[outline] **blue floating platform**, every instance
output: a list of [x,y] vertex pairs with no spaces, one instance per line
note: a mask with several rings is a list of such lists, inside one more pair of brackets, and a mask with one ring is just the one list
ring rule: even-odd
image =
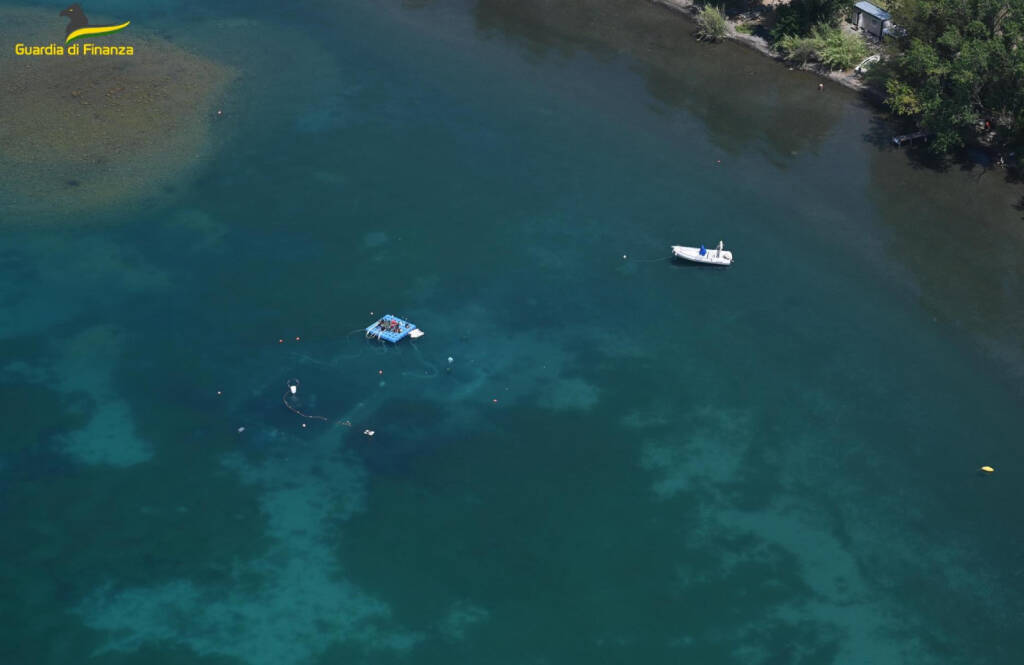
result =
[[413,323],[392,315],[388,314],[366,328],[366,338],[375,339],[396,343],[406,337],[418,338],[424,334]]

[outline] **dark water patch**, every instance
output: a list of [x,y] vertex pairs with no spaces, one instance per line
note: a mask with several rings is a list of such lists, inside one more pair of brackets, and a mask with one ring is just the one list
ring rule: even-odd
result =
[[155,646],[141,647],[136,651],[127,653],[121,652],[108,652],[93,656],[89,661],[98,665],[244,665],[244,660],[225,656],[206,654],[201,655],[192,650],[169,643]]
[[[584,657],[612,663],[627,652],[664,659],[677,651],[674,642],[689,633],[696,653],[730,663],[735,639],[729,628],[757,621],[767,608],[787,604],[807,593],[788,552],[761,545],[749,536],[699,535],[696,526],[699,494],[686,494],[660,507],[650,504],[644,478],[621,473],[634,464],[635,445],[625,431],[609,438],[605,419],[563,418],[557,430],[545,411],[515,409],[497,418],[498,430],[466,437],[419,460],[413,473],[396,477],[377,477],[368,500],[377,517],[356,517],[340,550],[343,565],[389,602],[400,621],[422,630],[436,625],[461,600],[485,609],[488,617],[466,630],[474,639],[454,645],[462,654],[500,653],[499,662],[519,662],[523,659]],[[443,636],[433,636],[416,648],[416,657],[429,663],[442,659],[452,646]],[[689,580],[681,584],[674,572],[684,560]],[[518,639],[524,625],[531,626],[531,641],[523,645]],[[746,552],[757,552],[752,560],[743,560]],[[781,625],[773,637],[792,627]]]
[[[76,626],[79,619],[70,619],[67,612],[105,583],[113,589],[148,586],[183,579],[216,586],[230,582],[237,563],[264,555],[266,522],[255,491],[241,484],[236,475],[220,467],[218,454],[234,445],[212,399],[205,403],[194,394],[197,373],[183,349],[165,345],[159,334],[128,336],[121,363],[113,368],[119,393],[130,404],[135,434],[154,445],[156,460],[124,469],[67,465],[45,476],[17,477],[5,487],[2,511],[8,537],[2,540],[2,574],[6,590],[3,614],[17,613],[23,618],[3,625],[23,634],[4,638],[5,643],[22,641],[32,658],[10,662],[60,662],[66,652],[89,653],[96,638]],[[65,400],[44,388],[22,393],[20,399],[31,399],[22,410],[26,429],[17,440],[37,440],[58,423],[66,428],[84,423],[85,417],[34,417],[32,413]],[[56,645],[40,636],[47,631],[65,636]]]
[[797,154],[814,149],[833,128],[850,96],[844,94],[824,96],[817,91],[816,78],[803,72],[787,72],[785,67],[745,49],[730,44],[711,46],[695,40],[693,23],[678,13],[650,2],[588,0],[554,5],[546,1],[510,2],[503,0],[480,0],[474,11],[479,29],[485,34],[497,33],[524,45],[533,57],[541,58],[556,53],[566,58],[581,50],[604,60],[627,57],[644,77],[650,95],[668,109],[685,109],[703,122],[713,143],[730,153],[760,148],[779,166],[784,166]]
[[977,178],[947,177],[945,185],[933,187],[940,176],[926,172],[898,173],[895,164],[877,158],[872,174],[873,195],[881,216],[889,255],[912,271],[922,292],[922,305],[940,322],[974,337],[995,361],[1017,377],[1024,375],[1024,322],[1019,309],[1024,281],[1019,259],[1024,248],[1024,230],[1012,209],[1017,194],[994,174]]
[[411,400],[395,399],[386,402],[373,413],[373,425],[374,437],[361,442],[358,448],[360,458],[373,476],[404,476],[419,464],[423,457],[436,455],[451,435],[446,427],[446,409],[438,404]]
[[[100,584],[111,583],[114,588],[146,585],[184,578],[215,584],[228,582],[235,562],[261,555],[264,522],[254,498],[229,474],[193,468],[176,474],[153,464],[129,471],[100,469],[69,471],[59,477],[12,483],[5,492],[3,515],[7,535],[0,545],[0,573],[6,590],[0,614],[19,617],[16,621],[4,622],[5,644],[24,644],[19,656],[33,655],[30,662],[59,663],[64,649],[88,653],[95,638],[83,632],[66,613]],[[62,636],[55,645],[43,636],[49,632]],[[59,530],[47,525],[60,524]]]
[[[147,586],[158,581],[184,577],[213,582],[224,582],[234,560],[258,557],[262,551],[263,518],[251,495],[225,472],[193,470],[172,475],[152,464],[128,471],[100,469],[75,471],[44,481],[18,483],[9,487],[5,504],[10,540],[7,547],[8,572],[48,568],[50,577],[68,585],[72,597],[80,597],[93,589],[98,580],[107,579],[116,586]],[[63,526],[59,533],[38,527],[59,515]],[[85,551],[80,551],[79,543],[96,543]]]
[[0,453],[6,456],[40,451],[50,447],[59,435],[78,428],[87,423],[94,408],[87,396],[78,394],[63,394],[44,385],[25,382],[2,382],[0,386],[0,401],[4,406],[4,433],[0,439]]

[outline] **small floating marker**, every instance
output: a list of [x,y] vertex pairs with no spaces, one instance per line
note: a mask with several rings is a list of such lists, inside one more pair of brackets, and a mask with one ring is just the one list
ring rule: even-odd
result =
[[217,394],[218,396],[222,395],[222,391],[219,391],[218,389]]
[[622,257],[624,260],[627,259],[627,255],[625,253]]
[[988,474],[994,473],[995,469],[991,466],[986,465],[981,467],[980,467],[979,471],[983,473]]
[[295,339],[295,341],[300,341],[300,337],[297,336]]
[[246,428],[243,426],[237,428],[237,432],[239,433],[243,433],[244,432]]
[[378,374],[381,375],[383,374],[383,370],[381,369],[382,370],[378,370]]
[[284,342],[283,338],[281,339],[279,339],[278,342],[280,344]]
[[293,395],[297,393],[297,390],[298,386],[294,385],[290,385],[289,388],[290,391]]
[[450,364],[452,364],[454,361],[453,357],[449,356],[446,361]]
[[375,432],[375,431],[368,429],[367,429],[362,433],[368,437],[370,437],[374,436]]
[[493,403],[497,403],[499,399],[495,398],[493,399],[492,400]]

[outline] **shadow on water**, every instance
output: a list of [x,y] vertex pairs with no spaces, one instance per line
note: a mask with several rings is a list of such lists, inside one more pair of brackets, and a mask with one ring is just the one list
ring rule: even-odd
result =
[[809,74],[794,72],[747,49],[731,44],[707,44],[695,40],[693,22],[676,12],[650,2],[590,0],[568,3],[556,3],[543,0],[479,0],[473,11],[477,27],[484,35],[498,34],[522,46],[532,58],[568,57],[580,50],[605,61],[626,55],[643,77],[657,111],[685,110],[702,121],[713,144],[731,153],[758,148],[776,165],[784,167],[799,153],[815,149],[839,122],[846,99],[841,96],[821,95]]
[[905,132],[910,133],[915,129],[910,126],[901,126],[874,103],[867,102],[874,113],[870,117],[868,129],[861,135],[864,142],[872,146],[881,153],[900,152],[906,156],[906,162],[912,169],[924,169],[940,173],[949,172],[951,165],[950,160],[936,155],[930,151],[926,142],[922,141],[916,141],[897,147],[893,142],[893,137]]
[[918,140],[897,148],[892,141],[895,135],[914,132],[918,127],[892,115],[875,99],[870,102],[872,114],[862,140],[875,149],[870,154],[868,190],[882,224],[880,231],[890,260],[907,268],[914,276],[921,303],[933,318],[976,340],[1004,374],[1024,377],[1024,320],[1020,313],[1024,280],[1019,258],[1024,252],[1024,232],[1020,213],[1024,213],[1024,197],[1018,192],[1022,177],[1016,168],[1000,166],[1000,154],[980,144],[968,146],[950,155],[937,155],[926,141]]
[[685,260],[676,258],[672,258],[669,263],[673,269],[690,270],[706,270],[716,272],[728,270],[728,266],[710,265],[702,265]]
[[906,159],[894,159],[881,149],[871,157],[869,192],[882,222],[881,231],[891,259],[908,268],[915,277],[922,305],[934,318],[979,341],[989,356],[996,359],[1004,373],[1024,377],[1024,319],[1019,308],[1024,294],[1024,271],[1019,260],[1024,251],[1024,230],[1018,213],[1024,209],[1024,202],[999,169],[961,163],[957,169],[953,160],[937,164],[932,156],[913,153]]
[[[989,173],[999,173],[1006,184],[1022,184],[1024,176],[1013,152],[1006,154],[996,147],[977,141],[968,141],[967,145],[949,154],[936,154],[927,140],[914,140],[903,146],[895,146],[892,139],[897,135],[914,133],[921,129],[913,120],[896,116],[891,113],[878,92],[867,91],[861,95],[863,102],[872,112],[869,129],[863,135],[864,141],[881,151],[899,151],[905,154],[907,164],[913,169],[929,170],[938,173],[946,173],[957,169],[963,172],[978,172],[978,178]],[[883,88],[887,72],[884,66],[877,66],[870,71],[866,78],[870,86],[876,91]]]

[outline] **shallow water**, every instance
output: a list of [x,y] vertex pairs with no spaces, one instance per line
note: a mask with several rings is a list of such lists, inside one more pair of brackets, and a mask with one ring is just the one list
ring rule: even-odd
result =
[[[992,170],[929,171],[883,145],[887,129],[855,97],[740,48],[698,44],[678,17],[642,2],[515,3],[481,2],[307,3],[304,12],[167,2],[107,7],[243,70],[217,130],[225,147],[165,207],[62,223],[2,220],[0,387],[9,427],[0,447],[0,583],[0,663],[300,664],[413,662],[1012,663],[1020,651],[1024,537],[1013,509],[1021,502],[1021,372],[1024,365],[1021,192]],[[407,316],[427,332],[421,340],[392,347],[364,344],[359,330],[384,310]],[[669,244],[715,243],[723,237],[738,263],[724,272],[664,261]],[[281,405],[288,379],[300,379],[298,407],[307,420]],[[246,43],[244,32],[275,37]]]

